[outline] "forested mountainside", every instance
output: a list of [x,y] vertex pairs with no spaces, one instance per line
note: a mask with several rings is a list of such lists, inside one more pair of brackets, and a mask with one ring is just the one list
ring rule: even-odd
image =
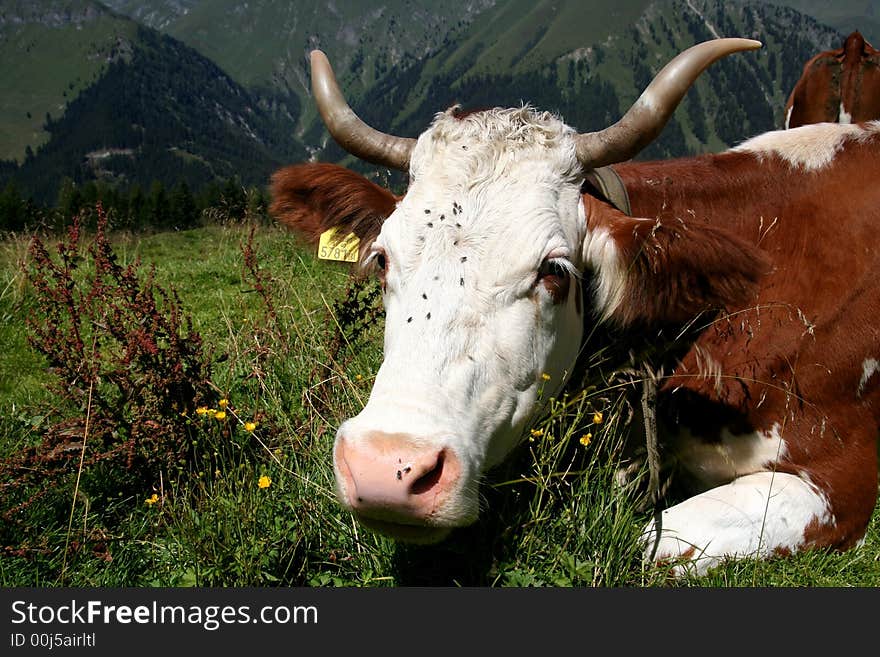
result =
[[315,113],[309,90],[308,50],[318,46],[327,51],[351,105],[368,122],[382,130],[415,137],[437,113],[456,103],[469,107],[528,104],[555,112],[581,131],[599,129],[618,119],[667,60],[696,42],[720,36],[745,36],[763,41],[762,50],[736,54],[711,66],[690,92],[659,139],[641,157],[665,157],[720,150],[765,130],[782,126],[782,106],[805,61],[819,50],[840,45],[844,34],[793,8],[761,2],[723,2],[716,0],[598,0],[587,5],[575,0],[476,0],[464,3],[393,0],[386,3],[260,0],[243,5],[225,0],[105,0],[6,0],[0,11],[0,190],[12,182],[20,194],[45,204],[55,203],[62,180],[81,185],[93,180],[122,189],[160,182],[169,188],[182,181],[195,191],[209,182],[236,178],[246,185],[264,185],[276,166],[313,157],[369,170],[337,149]]

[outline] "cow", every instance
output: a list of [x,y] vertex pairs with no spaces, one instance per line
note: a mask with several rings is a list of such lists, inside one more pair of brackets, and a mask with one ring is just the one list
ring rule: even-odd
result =
[[845,40],[844,45],[840,48],[819,53],[805,63],[801,77],[794,86],[785,104],[785,128],[792,128],[807,124],[822,122],[857,123],[880,118],[880,52],[872,47],[858,31],[854,31]]
[[[537,419],[543,398],[579,384],[572,378],[588,325],[600,322],[619,340],[682,329],[674,359],[656,378],[656,418],[664,468],[689,486],[690,496],[657,512],[644,528],[644,555],[677,574],[704,573],[725,559],[784,555],[808,548],[848,549],[862,541],[877,498],[877,440],[880,423],[880,328],[874,318],[880,306],[880,191],[874,183],[880,170],[880,124],[817,124],[755,136],[725,152],[657,162],[631,160],[657,135],[698,75],[720,57],[762,45],[750,39],[722,38],[697,44],[671,59],[618,122],[598,132],[579,133],[552,114],[529,106],[468,112],[456,106],[439,113],[417,139],[385,134],[363,123],[344,99],[324,53],[311,52],[313,95],[328,131],[347,151],[366,161],[409,172],[408,187],[400,196],[339,165],[315,162],[285,166],[272,175],[272,215],[312,241],[331,227],[360,239],[360,263],[380,278],[385,312],[384,355],[365,407],[338,427],[332,451],[338,498],[367,527],[405,542],[431,544],[479,517],[479,483],[489,469],[505,460]],[[629,206],[624,212],[589,183],[600,172],[618,181]]]

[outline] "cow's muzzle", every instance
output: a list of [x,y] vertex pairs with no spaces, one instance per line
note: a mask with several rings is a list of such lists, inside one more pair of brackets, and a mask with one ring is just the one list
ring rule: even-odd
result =
[[407,434],[391,434],[380,432],[372,432],[354,439],[341,433],[337,440],[334,453],[339,494],[342,504],[351,509],[365,525],[401,540],[416,542],[433,542],[442,538],[451,526],[459,524],[454,517],[450,517],[450,507],[455,507],[454,498],[457,492],[461,471],[460,462],[449,447],[440,447]]

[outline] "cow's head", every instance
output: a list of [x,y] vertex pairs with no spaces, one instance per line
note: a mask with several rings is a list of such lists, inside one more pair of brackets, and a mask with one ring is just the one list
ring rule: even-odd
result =
[[[541,402],[563,385],[576,360],[585,323],[579,295],[586,263],[602,262],[602,240],[590,239],[580,188],[588,169],[630,158],[656,136],[698,74],[713,61],[731,52],[759,47],[759,42],[726,38],[698,45],[671,61],[618,123],[598,133],[579,134],[550,114],[526,107],[462,114],[455,109],[439,114],[417,141],[379,133],[361,122],[344,101],[323,53],[312,52],[313,92],[329,133],[349,152],[369,161],[409,171],[409,187],[401,198],[342,168],[324,163],[284,168],[273,177],[273,214],[313,239],[326,228],[339,225],[361,237],[361,262],[376,269],[384,290],[385,320],[384,358],[365,409],[338,428],[333,454],[339,499],[365,524],[398,538],[416,542],[438,541],[453,527],[467,525],[478,517],[480,475],[510,453],[538,412]],[[615,290],[597,290],[598,294],[613,295]]]

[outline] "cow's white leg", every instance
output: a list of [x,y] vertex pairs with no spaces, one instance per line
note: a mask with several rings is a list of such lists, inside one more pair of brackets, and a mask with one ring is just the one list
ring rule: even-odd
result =
[[834,522],[825,497],[812,485],[798,476],[784,473],[760,472],[738,478],[728,484],[711,489],[662,511],[660,519],[660,534],[658,542],[656,519],[648,524],[643,537],[646,542],[646,557],[655,561],[673,563],[673,574],[680,575],[690,572],[702,575],[726,557],[765,557],[775,553],[793,553],[805,544],[805,531],[811,527],[823,526]]

